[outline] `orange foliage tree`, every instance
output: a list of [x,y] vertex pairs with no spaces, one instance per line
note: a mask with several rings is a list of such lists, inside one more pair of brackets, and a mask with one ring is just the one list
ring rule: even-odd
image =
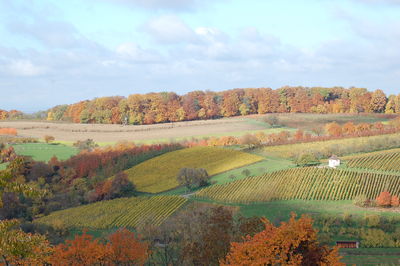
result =
[[110,260],[116,265],[143,265],[146,261],[148,257],[149,253],[148,244],[144,242],[140,242],[133,232],[126,229],[121,229],[109,236],[109,240],[111,245],[111,251]]
[[50,259],[51,264],[55,266],[60,265],[70,265],[74,266],[83,265],[143,265],[148,257],[148,244],[140,242],[135,236],[135,234],[125,229],[122,229],[109,236],[109,243],[103,243],[89,235],[85,232],[81,235],[76,235],[74,240],[66,240],[66,244],[61,244],[55,247],[52,257]]
[[288,222],[284,222],[278,227],[275,226],[266,219],[264,219],[265,226],[265,230],[252,236],[247,236],[243,242],[235,242],[231,243],[231,248],[225,260],[221,261],[221,265],[346,265],[339,261],[341,257],[338,254],[337,248],[331,249],[325,246],[320,246],[317,240],[317,232],[312,226],[313,222],[311,218],[304,216],[297,220],[294,213]]
[[391,206],[394,207],[399,207],[400,205],[400,201],[399,197],[394,195],[393,197],[392,195],[391,202]]
[[331,122],[333,123],[326,124],[325,128],[327,132],[330,136],[334,136],[337,137],[342,135],[342,130],[341,126],[337,123],[335,122]]
[[376,201],[379,206],[386,207],[390,207],[391,205],[391,203],[392,197],[390,193],[386,191],[382,192],[381,192],[379,196],[376,199]]
[[0,128],[0,135],[11,135],[16,136],[17,134],[17,130],[14,128]]

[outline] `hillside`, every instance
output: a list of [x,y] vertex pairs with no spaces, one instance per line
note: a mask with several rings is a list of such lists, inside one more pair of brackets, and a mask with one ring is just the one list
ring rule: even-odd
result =
[[308,167],[310,168],[297,168],[274,172],[257,177],[251,177],[233,182],[223,185],[217,185],[205,188],[196,193],[196,197],[224,202],[243,203],[261,202],[275,200],[288,200],[292,199],[313,200],[352,200],[358,195],[362,194],[371,199],[375,198],[383,191],[388,191],[394,195],[400,194],[400,175],[382,174],[344,170],[334,169]]
[[157,196],[153,197],[144,197],[122,198],[107,201],[103,201],[91,204],[54,212],[49,215],[36,220],[35,223],[40,223],[50,225],[62,224],[67,227],[79,228],[102,229],[118,227],[137,227],[144,223],[150,223],[155,225],[159,225],[179,208],[187,201],[185,198],[176,196]]
[[179,186],[176,177],[181,168],[205,168],[210,176],[239,167],[257,162],[263,160],[263,157],[235,150],[212,147],[194,147],[181,150],[170,152],[146,161],[125,171],[128,175],[129,179],[133,182],[138,190],[144,192],[155,193],[171,189]]

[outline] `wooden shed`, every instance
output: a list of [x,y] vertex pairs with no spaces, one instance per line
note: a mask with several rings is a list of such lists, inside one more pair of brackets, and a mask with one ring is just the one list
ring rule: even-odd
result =
[[338,246],[340,248],[359,248],[359,241],[336,241],[336,246]]

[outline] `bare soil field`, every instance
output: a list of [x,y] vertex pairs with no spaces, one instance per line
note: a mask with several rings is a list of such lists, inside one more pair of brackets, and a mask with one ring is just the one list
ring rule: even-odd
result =
[[89,138],[97,142],[139,141],[154,140],[163,140],[189,138],[196,136],[213,135],[226,134],[266,129],[267,125],[249,122],[249,119],[244,117],[236,117],[234,118],[227,118],[214,120],[192,121],[150,125],[128,125],[102,124],[85,124],[63,123],[44,122],[32,121],[8,121],[0,122],[0,127],[7,127],[16,128],[19,136],[33,137],[42,139],[46,135],[50,135],[55,137],[56,141],[71,141],[84,140]]

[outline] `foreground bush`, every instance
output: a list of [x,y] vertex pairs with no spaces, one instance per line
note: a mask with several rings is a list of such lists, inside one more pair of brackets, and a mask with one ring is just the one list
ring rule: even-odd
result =
[[52,265],[56,266],[69,265],[143,265],[147,259],[148,255],[148,243],[140,242],[133,232],[131,232],[125,229],[122,229],[109,236],[108,242],[104,243],[100,242],[84,232],[82,235],[76,235],[74,240],[67,240],[65,244],[61,244],[55,247],[54,252],[50,260]]
[[317,238],[317,232],[313,227],[311,218],[304,216],[297,220],[295,219],[295,215],[292,215],[291,219],[287,222],[282,223],[280,227],[275,226],[267,220],[264,220],[265,226],[265,230],[252,236],[254,237],[247,236],[244,242],[232,242],[230,251],[226,257],[221,263],[221,265],[345,265],[339,262],[341,257],[338,254],[338,250],[319,245]]
[[354,198],[353,203],[355,205],[361,207],[366,207],[370,205],[370,200],[363,194],[361,195],[359,195]]
[[383,192],[379,193],[381,194],[376,198],[376,203],[377,201],[378,206],[385,207],[389,207],[391,206],[392,198],[391,194],[389,192],[385,191]]

